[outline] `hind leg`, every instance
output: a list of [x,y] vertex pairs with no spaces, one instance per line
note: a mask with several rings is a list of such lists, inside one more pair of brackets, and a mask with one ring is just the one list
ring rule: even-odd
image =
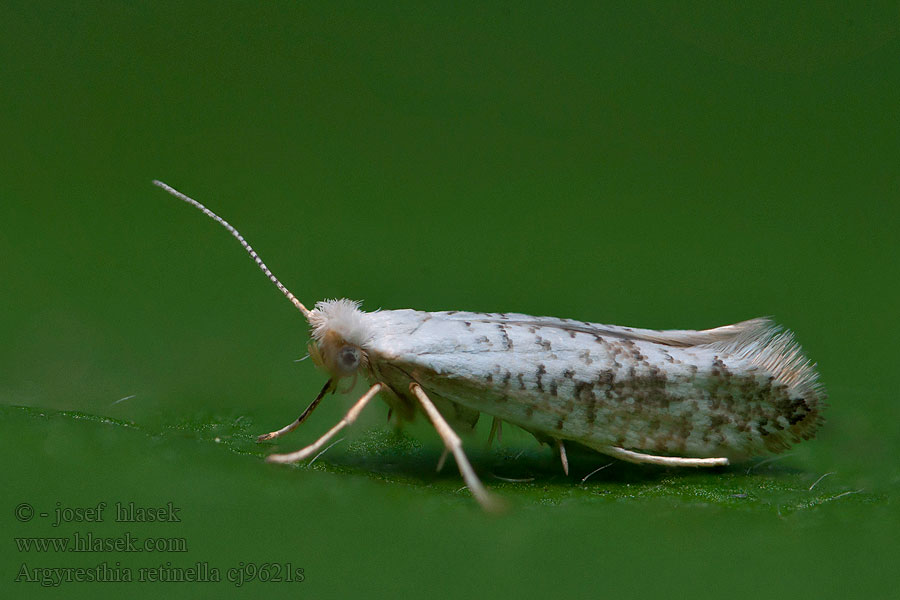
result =
[[730,463],[726,457],[710,458],[692,458],[661,456],[640,453],[613,446],[606,446],[600,451],[615,458],[628,462],[639,464],[652,464],[664,466],[681,467],[707,467],[726,466]]

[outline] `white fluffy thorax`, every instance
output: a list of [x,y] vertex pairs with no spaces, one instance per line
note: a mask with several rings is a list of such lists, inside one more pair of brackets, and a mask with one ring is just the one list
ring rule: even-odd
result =
[[360,302],[347,299],[331,299],[317,302],[314,309],[307,316],[312,329],[312,336],[318,342],[323,341],[329,333],[336,335],[346,342],[364,349],[371,340],[373,335],[372,329],[367,322],[367,314],[359,309]]

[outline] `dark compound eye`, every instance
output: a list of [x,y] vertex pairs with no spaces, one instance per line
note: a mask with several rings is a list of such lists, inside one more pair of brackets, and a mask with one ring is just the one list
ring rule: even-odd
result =
[[340,367],[345,371],[349,372],[354,370],[359,366],[360,356],[360,350],[352,346],[344,346],[339,352],[338,356]]

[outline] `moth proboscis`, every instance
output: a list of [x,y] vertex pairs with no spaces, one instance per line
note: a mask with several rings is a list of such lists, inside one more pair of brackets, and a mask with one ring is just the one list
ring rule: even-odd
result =
[[296,429],[341,380],[362,374],[371,385],[334,427],[312,444],[293,453],[268,455],[269,462],[293,463],[314,455],[343,428],[353,423],[371,399],[380,394],[400,422],[411,421],[420,410],[426,414],[446,446],[438,467],[451,452],[467,487],[486,510],[501,506],[496,496],[485,489],[463,451],[462,443],[448,419],[458,427],[472,428],[482,412],[494,417],[492,433],[504,422],[516,425],[555,447],[568,475],[566,444],[577,444],[627,462],[683,467],[716,467],[760,454],[781,452],[793,444],[813,437],[822,422],[825,394],[815,369],[791,335],[764,317],[706,330],[651,330],[513,313],[427,312],[406,309],[363,312],[358,302],[345,299],[323,300],[309,310],[277,279],[236,229],[202,204],[162,182],[152,183],[195,207],[227,229],[255,261],[260,269],[306,318],[311,328],[310,357],[330,377],[318,395],[295,421],[281,429],[259,436],[259,441],[275,439]]

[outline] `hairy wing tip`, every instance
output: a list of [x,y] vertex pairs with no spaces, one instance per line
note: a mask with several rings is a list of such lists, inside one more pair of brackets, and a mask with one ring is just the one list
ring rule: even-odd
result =
[[796,394],[811,403],[820,406],[825,397],[824,387],[819,380],[819,374],[814,363],[805,355],[801,346],[796,340],[793,332],[774,322],[771,318],[765,317],[742,322],[748,326],[733,339],[712,345],[723,351],[748,360],[772,374],[777,380],[795,390]]

